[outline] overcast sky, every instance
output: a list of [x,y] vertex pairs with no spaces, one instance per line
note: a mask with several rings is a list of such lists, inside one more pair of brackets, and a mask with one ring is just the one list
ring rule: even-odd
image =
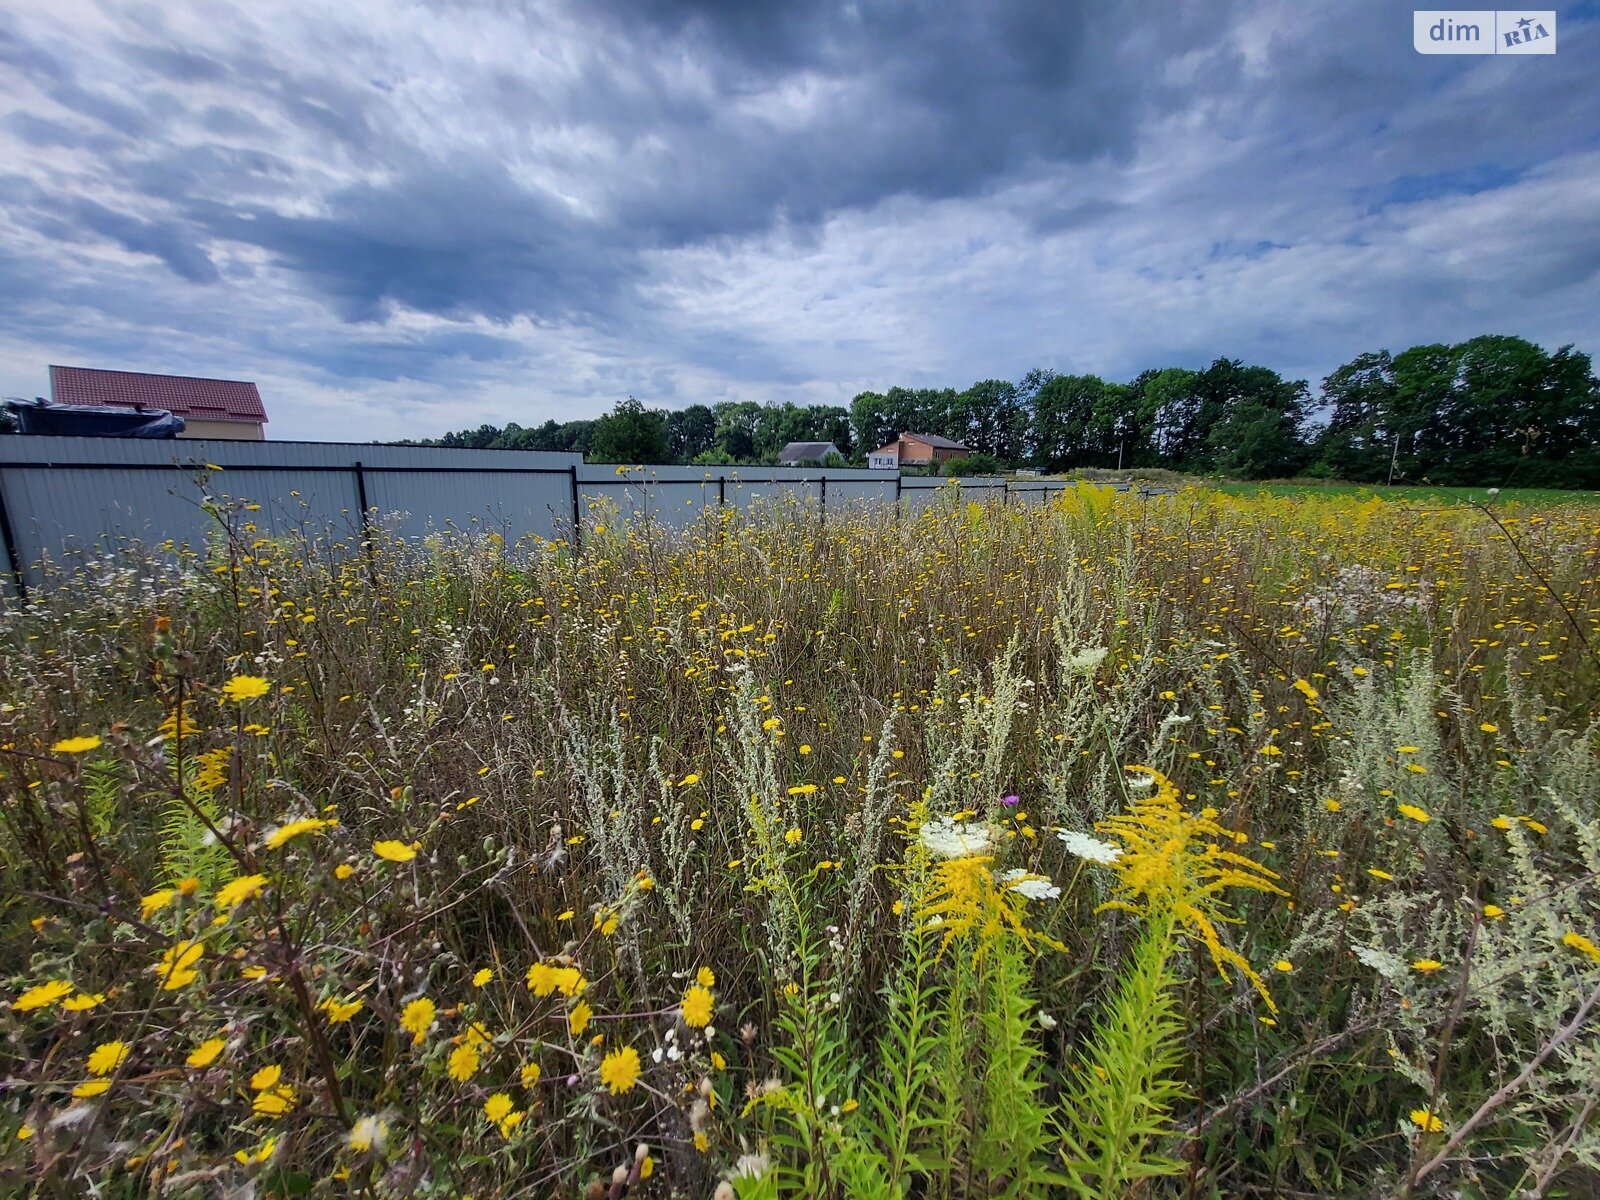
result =
[[0,395],[46,394],[48,362],[258,380],[277,436],[363,440],[596,415],[628,393],[661,407],[734,399],[846,403],[858,390],[1019,377],[1032,366],[1125,379],[1143,368],[1239,357],[1312,381],[1360,351],[1498,332],[1600,353],[1600,2],[1560,8],[1556,56],[1419,56],[1412,48],[1411,7],[1387,2],[1134,4],[957,0],[343,0],[338,4],[260,0],[30,0],[0,13]]

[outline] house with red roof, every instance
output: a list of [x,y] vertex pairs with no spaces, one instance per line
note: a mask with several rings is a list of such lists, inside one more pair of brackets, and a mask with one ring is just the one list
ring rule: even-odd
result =
[[935,469],[942,463],[969,453],[967,446],[937,435],[909,433],[902,433],[897,440],[870,452],[868,459],[868,468],[892,470],[907,466],[917,466]]
[[49,367],[53,405],[123,409],[132,411],[162,409],[184,418],[186,427],[180,437],[241,440],[264,440],[267,417],[256,383],[248,382],[53,365]]

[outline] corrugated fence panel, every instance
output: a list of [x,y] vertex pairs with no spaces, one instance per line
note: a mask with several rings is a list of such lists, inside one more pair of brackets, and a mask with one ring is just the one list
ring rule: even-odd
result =
[[649,467],[584,464],[578,454],[295,442],[144,441],[94,438],[14,436],[0,439],[0,502],[7,542],[15,543],[15,563],[0,544],[1,589],[8,590],[16,569],[30,570],[43,557],[55,561],[136,541],[149,548],[170,540],[198,547],[218,526],[198,505],[204,492],[258,506],[240,516],[268,535],[294,531],[351,542],[362,527],[364,505],[390,530],[407,538],[450,529],[496,531],[513,541],[525,536],[568,538],[574,521],[649,519],[680,530],[724,503],[742,510],[794,503],[824,513],[899,500],[908,511],[919,511],[942,496],[1038,505],[1073,482],[970,477],[960,482],[871,470],[744,467]]
[[571,527],[571,477],[566,471],[501,473],[424,471],[401,469],[363,470],[369,507],[377,508],[383,527],[407,538],[450,529],[500,532],[511,542],[530,534],[549,539],[566,536]]

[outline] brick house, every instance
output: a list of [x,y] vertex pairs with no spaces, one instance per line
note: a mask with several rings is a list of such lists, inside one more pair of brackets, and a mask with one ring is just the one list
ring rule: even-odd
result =
[[902,433],[896,441],[870,452],[867,465],[872,469],[896,470],[906,466],[936,467],[948,460],[965,456],[970,452],[969,447],[936,435]]
[[185,419],[186,427],[180,437],[238,440],[265,440],[264,426],[268,419],[255,382],[224,380],[50,365],[52,404],[72,406],[138,409],[163,409]]

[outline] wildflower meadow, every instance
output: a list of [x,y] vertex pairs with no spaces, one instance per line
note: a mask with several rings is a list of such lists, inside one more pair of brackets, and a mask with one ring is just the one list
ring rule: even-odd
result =
[[1600,1192],[1600,508],[1584,502],[1476,505],[1187,489],[1152,499],[1083,485],[1036,506],[967,503],[954,485],[924,512],[714,511],[680,533],[595,512],[577,540],[520,542],[468,531],[407,543],[373,528],[269,534],[253,506],[212,500],[219,533],[207,548],[109,549],[0,613],[0,1194],[42,1197],[632,1197],[759,1198],[1593,1196]]

